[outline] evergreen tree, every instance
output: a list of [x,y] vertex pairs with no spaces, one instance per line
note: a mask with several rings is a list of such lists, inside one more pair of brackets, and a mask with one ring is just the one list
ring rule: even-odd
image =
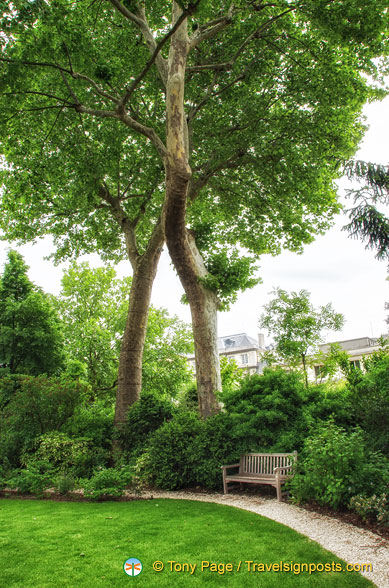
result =
[[0,364],[2,369],[14,373],[22,373],[36,375],[43,373],[51,374],[62,367],[62,340],[60,322],[55,312],[49,296],[31,282],[27,275],[28,267],[19,253],[11,250],[8,254],[8,261],[0,278]]

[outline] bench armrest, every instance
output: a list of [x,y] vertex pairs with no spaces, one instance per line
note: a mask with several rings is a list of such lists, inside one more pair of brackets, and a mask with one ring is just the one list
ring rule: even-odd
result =
[[273,473],[276,474],[281,471],[292,470],[294,467],[294,465],[292,465],[288,466],[278,467],[274,468]]
[[236,463],[238,464],[227,465],[221,466],[221,469],[224,470],[225,473],[228,468],[233,468],[241,466],[240,465],[240,463]]

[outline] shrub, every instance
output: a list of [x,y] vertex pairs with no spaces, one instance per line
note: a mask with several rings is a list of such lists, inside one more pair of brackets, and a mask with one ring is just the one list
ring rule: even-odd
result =
[[41,461],[49,462],[55,471],[68,472],[77,477],[85,476],[89,477],[96,466],[104,466],[109,458],[109,452],[101,448],[94,446],[90,440],[86,438],[72,438],[64,433],[58,431],[54,431],[41,436],[38,440],[36,450],[33,454],[26,454],[23,458],[25,464],[29,466]]
[[207,419],[204,423],[199,435],[194,441],[189,450],[194,456],[194,475],[197,484],[203,487],[214,490],[218,490],[222,489],[222,475],[221,466],[226,464],[238,462],[241,454],[247,451],[246,441],[235,437],[231,419],[229,415],[224,413],[220,413]]
[[62,430],[72,437],[86,438],[90,440],[93,446],[110,450],[112,445],[114,413],[114,405],[108,405],[104,402],[98,400],[91,404],[82,404],[76,407],[74,413],[68,420]]
[[17,489],[19,493],[26,494],[32,494],[38,496],[42,496],[45,489],[53,486],[55,474],[50,463],[43,461],[36,461],[35,463],[27,468],[15,470],[12,473],[10,478],[6,481],[6,485],[11,488]]
[[191,445],[199,434],[203,424],[195,413],[182,413],[177,415],[174,420],[166,423],[158,429],[149,441],[145,454],[141,460],[144,467],[139,471],[142,479],[153,484],[160,488],[172,490],[186,487],[196,484],[196,480],[194,472],[194,463],[198,458],[190,450]]
[[298,449],[304,435],[305,427],[302,408],[305,396],[305,389],[300,373],[288,373],[281,369],[272,369],[266,368],[261,376],[255,375],[245,378],[239,388],[228,392],[222,396],[226,411],[230,413],[236,437],[251,451],[267,451],[274,450],[291,451]]
[[351,399],[355,408],[356,417],[360,425],[367,433],[371,441],[374,448],[382,451],[389,456],[389,429],[388,425],[389,419],[389,352],[381,352],[376,352],[366,363],[367,371],[351,389]]
[[154,485],[160,488],[171,490],[200,485],[209,489],[222,488],[222,476],[220,467],[231,459],[237,459],[242,449],[237,440],[233,438],[231,420],[227,414],[214,415],[205,421],[201,420],[197,413],[189,412],[180,412],[169,422],[164,424],[151,438],[145,452],[137,461],[136,469],[143,481]]
[[313,385],[309,386],[306,400],[304,408],[304,414],[308,426],[316,427],[321,422],[327,422],[331,418],[336,425],[349,429],[355,426],[355,412],[349,390],[344,383],[322,383],[324,384]]
[[388,463],[380,453],[368,453],[363,432],[358,428],[349,434],[332,421],[319,427],[316,433],[306,439],[297,472],[290,484],[294,499],[298,502],[313,500],[322,505],[327,505],[333,508],[345,506],[349,503],[351,497],[359,493],[371,494],[380,483],[383,487],[388,475]]
[[145,446],[150,435],[165,423],[171,419],[173,414],[173,406],[171,402],[165,399],[158,398],[154,393],[142,393],[141,398],[130,407],[127,416],[127,421],[118,434],[119,442],[122,449],[132,454],[139,452],[141,448]]
[[375,494],[369,497],[361,495],[352,497],[349,504],[350,508],[360,515],[364,521],[370,520],[375,521],[382,527],[389,527],[389,497],[385,492],[380,495]]
[[84,496],[96,500],[106,497],[119,497],[123,495],[125,489],[131,482],[133,474],[128,468],[123,467],[119,469],[111,468],[103,469],[96,471],[92,477],[88,480],[84,480]]
[[75,479],[72,474],[66,473],[62,474],[61,474],[56,478],[55,482],[55,486],[58,490],[58,491],[61,495],[65,495],[67,494],[74,489],[76,484]]
[[21,453],[33,449],[36,438],[47,432],[60,429],[72,414],[83,395],[84,387],[77,382],[49,377],[42,375],[37,377],[29,376],[10,376],[0,379],[0,396],[3,402],[3,409],[0,413],[0,460],[9,462],[13,468],[19,467]]

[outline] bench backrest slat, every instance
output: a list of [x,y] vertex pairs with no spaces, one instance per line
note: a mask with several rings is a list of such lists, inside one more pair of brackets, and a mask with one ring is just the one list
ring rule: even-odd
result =
[[269,454],[249,453],[241,456],[240,465],[240,473],[255,474],[273,474],[275,467],[283,468],[292,465],[296,458],[296,455],[292,454]]

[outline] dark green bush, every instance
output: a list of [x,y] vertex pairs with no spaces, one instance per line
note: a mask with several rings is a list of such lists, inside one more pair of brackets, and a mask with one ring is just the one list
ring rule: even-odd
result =
[[359,381],[353,386],[351,386],[350,398],[353,405],[357,421],[367,434],[371,443],[374,448],[383,452],[389,457],[389,354],[386,350],[386,353],[376,352],[367,364],[367,371],[361,376]]
[[35,441],[39,436],[47,432],[60,429],[74,412],[75,408],[80,402],[83,396],[84,388],[78,382],[68,381],[58,378],[50,378],[43,375],[35,377],[18,375],[5,377],[0,379],[0,396],[3,402],[3,408],[0,412],[0,461],[9,463],[14,468],[20,466],[20,457],[23,452],[33,450]]
[[198,457],[189,450],[202,429],[203,423],[196,413],[186,413],[182,412],[177,415],[175,419],[166,423],[158,429],[149,441],[145,453],[141,458],[142,466],[140,473],[142,479],[160,488],[172,490],[196,485],[195,467]]
[[249,451],[283,451],[287,452],[299,449],[305,434],[306,425],[303,416],[303,405],[305,397],[305,388],[300,373],[288,373],[282,369],[272,369],[266,368],[262,376],[256,375],[245,378],[239,388],[228,392],[222,396],[226,411],[231,417],[234,434]]
[[83,481],[84,496],[96,500],[107,497],[118,497],[122,496],[126,487],[130,485],[133,475],[129,468],[123,467],[119,469],[111,468],[97,470],[91,478]]
[[190,452],[194,457],[194,468],[196,483],[203,487],[214,490],[222,490],[222,473],[221,466],[224,465],[238,462],[241,454],[247,451],[247,446],[246,441],[235,437],[230,416],[224,412],[207,419],[203,424],[200,435],[194,440],[193,444],[190,448]]
[[122,449],[130,454],[139,453],[140,449],[144,447],[150,435],[165,423],[171,419],[173,414],[173,405],[169,400],[158,398],[155,394],[144,392],[139,400],[132,405],[128,411],[126,423],[121,429],[118,435],[119,443]]
[[80,437],[89,439],[95,447],[109,450],[112,445],[114,413],[114,408],[113,404],[108,405],[104,402],[98,400],[91,404],[85,403],[77,406],[73,414],[68,420],[62,429],[71,437]]
[[297,502],[315,501],[319,504],[337,508],[347,506],[352,496],[362,493],[368,495],[384,487],[388,480],[388,463],[382,454],[370,452],[367,448],[365,438],[361,429],[356,429],[350,433],[337,426],[332,420],[319,427],[315,434],[305,440],[303,450],[299,457],[298,469],[296,474],[290,483],[292,495]]
[[222,485],[221,465],[229,463],[231,459],[237,460],[242,450],[238,440],[234,439],[229,416],[225,414],[220,414],[210,418],[205,421],[201,420],[197,413],[186,412],[180,412],[169,422],[160,427],[151,438],[144,454],[137,461],[137,471],[144,481],[160,488],[172,490],[187,487],[200,486],[211,489],[220,489]]
[[7,479],[6,484],[9,488],[17,489],[20,494],[32,494],[38,496],[42,496],[44,490],[53,486],[55,478],[55,473],[50,463],[43,461],[37,461],[27,468],[14,470],[9,478]]
[[304,415],[307,423],[307,427],[311,426],[314,428],[321,422],[326,422],[331,418],[336,425],[349,429],[355,426],[355,412],[348,387],[343,382],[337,385],[326,383],[324,384],[310,385],[308,390],[304,408]]

